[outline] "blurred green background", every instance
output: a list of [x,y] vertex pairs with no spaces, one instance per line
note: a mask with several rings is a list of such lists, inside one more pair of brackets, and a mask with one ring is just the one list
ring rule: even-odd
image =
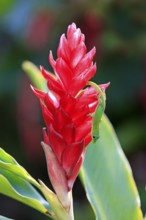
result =
[[[44,126],[38,101],[32,93],[29,85],[30,81],[23,72],[21,67],[23,60],[29,60],[33,62],[37,65],[42,65],[47,69],[52,70],[48,62],[48,55],[50,48],[56,58],[56,50],[59,40],[60,35],[66,31],[67,27],[70,23],[75,22],[85,35],[87,47],[89,51],[95,44],[97,50],[95,60],[97,63],[97,73],[94,79],[98,84],[101,83],[112,82],[107,91],[107,105],[106,112],[113,124],[115,128],[124,151],[130,162],[135,180],[141,197],[143,213],[146,213],[146,194],[145,190],[146,180],[146,0],[40,0],[32,0],[28,1],[18,0],[0,0],[0,146],[7,151],[36,178],[42,179],[49,185],[43,152],[40,145],[42,138],[41,128]],[[0,214],[9,217],[17,219],[48,219],[37,212],[4,196],[0,195]],[[74,198],[76,219],[94,219],[93,213],[88,203],[83,189],[78,179],[74,187]]]

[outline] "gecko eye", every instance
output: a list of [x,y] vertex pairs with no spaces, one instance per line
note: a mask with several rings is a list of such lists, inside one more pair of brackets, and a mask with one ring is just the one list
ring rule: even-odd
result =
[[99,138],[99,136],[97,136],[93,135],[92,138],[92,140],[96,142]]

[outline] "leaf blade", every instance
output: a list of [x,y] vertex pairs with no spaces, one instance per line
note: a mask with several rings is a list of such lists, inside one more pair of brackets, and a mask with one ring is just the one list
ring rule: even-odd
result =
[[[108,119],[104,116],[102,119],[100,131],[100,137],[99,141],[95,144],[91,143],[87,150],[85,161],[81,170],[81,178],[84,185],[89,200],[93,208],[96,215],[96,219],[101,220],[136,220],[142,220],[142,213],[140,207],[140,201],[136,186],[132,174],[131,169],[127,160],[123,152],[113,129]],[[96,172],[93,174],[94,170]]]
[[4,150],[0,148],[0,193],[10,197],[27,205],[30,206],[35,209],[46,215],[48,215],[52,216],[53,212],[48,203],[43,197],[31,184],[35,185],[40,190],[40,186],[35,179],[32,178],[23,167],[19,165],[15,159],[4,151]]
[[[14,176],[8,177],[6,178],[4,175],[0,174],[0,193],[10,197],[31,207],[46,215],[49,211],[49,206],[47,209],[46,207],[48,206],[43,197],[41,199],[41,195],[39,198],[39,194],[35,190],[27,181],[18,179],[16,185],[13,180],[13,182],[10,182],[10,179],[14,178]],[[21,186],[21,188],[18,187]],[[22,189],[23,190],[23,194],[22,191]],[[23,189],[22,188],[23,186]]]

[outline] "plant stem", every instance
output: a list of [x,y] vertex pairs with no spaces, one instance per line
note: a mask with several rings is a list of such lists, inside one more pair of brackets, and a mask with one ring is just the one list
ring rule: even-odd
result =
[[70,215],[70,219],[68,220],[74,220],[74,216],[73,205],[73,200],[72,191],[69,193],[71,193],[70,196],[71,204],[69,213]]

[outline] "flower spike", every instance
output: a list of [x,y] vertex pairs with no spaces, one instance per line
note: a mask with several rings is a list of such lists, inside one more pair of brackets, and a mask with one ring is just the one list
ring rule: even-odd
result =
[[[76,27],[75,23],[68,26],[67,33],[61,36],[57,52],[57,60],[53,58],[52,51],[49,55],[49,61],[54,71],[54,75],[46,71],[42,66],[40,69],[45,79],[47,80],[48,92],[43,92],[33,88],[34,93],[41,101],[41,106],[44,119],[46,125],[46,129],[43,129],[44,141],[42,144],[46,157],[49,177],[56,193],[60,201],[65,209],[70,207],[69,194],[71,191],[75,180],[78,174],[80,168],[84,160],[87,145],[89,144],[92,139],[92,122],[93,116],[100,103],[100,92],[88,82],[95,74],[96,70],[96,64],[93,63],[93,59],[96,51],[95,47],[87,53],[85,42],[85,36],[82,34],[80,29]],[[101,90],[105,90],[108,85],[104,84],[97,87]]]

